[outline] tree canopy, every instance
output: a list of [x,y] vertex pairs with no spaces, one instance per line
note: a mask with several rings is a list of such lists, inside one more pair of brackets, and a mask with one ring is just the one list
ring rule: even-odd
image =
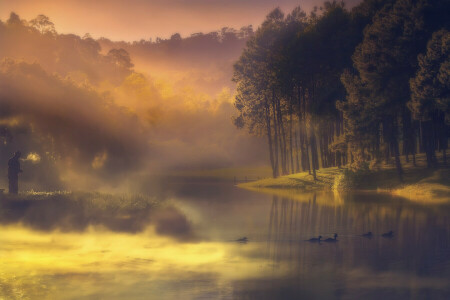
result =
[[246,125],[251,133],[267,136],[270,158],[274,177],[307,169],[315,178],[315,170],[320,167],[339,166],[346,164],[355,165],[371,161],[377,165],[383,156],[388,164],[393,157],[400,179],[402,178],[401,154],[415,158],[417,141],[426,153],[430,167],[435,161],[434,151],[441,150],[445,153],[447,147],[448,131],[442,117],[432,121],[434,125],[425,123],[432,117],[427,110],[438,110],[448,118],[448,30],[449,24],[445,12],[450,10],[449,1],[425,0],[367,0],[350,10],[346,9],[343,3],[334,1],[325,3],[308,15],[297,7],[287,16],[278,8],[269,13],[264,21],[249,41],[240,58],[235,64],[233,80],[237,82],[236,107],[239,113],[234,122],[241,129]]

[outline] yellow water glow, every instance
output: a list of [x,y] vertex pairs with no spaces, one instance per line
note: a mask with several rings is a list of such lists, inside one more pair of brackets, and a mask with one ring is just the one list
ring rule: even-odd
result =
[[250,258],[249,254],[257,248],[251,244],[242,245],[230,242],[214,242],[180,243],[166,237],[158,236],[151,227],[144,232],[137,234],[116,233],[105,230],[99,227],[90,227],[86,232],[78,233],[49,232],[47,233],[34,231],[21,226],[2,226],[0,240],[0,299],[19,293],[26,297],[40,295],[45,299],[73,293],[74,297],[83,296],[74,290],[65,290],[64,286],[72,285],[75,280],[79,286],[79,293],[92,293],[101,286],[106,277],[109,285],[111,278],[131,273],[124,278],[127,282],[119,288],[125,288],[129,284],[135,284],[145,278],[145,282],[167,280],[191,280],[194,274],[208,274],[219,281],[226,281],[262,277],[271,270],[269,262],[264,258]]

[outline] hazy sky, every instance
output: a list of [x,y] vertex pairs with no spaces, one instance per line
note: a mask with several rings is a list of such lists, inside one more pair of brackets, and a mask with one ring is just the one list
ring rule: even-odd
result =
[[[226,26],[238,28],[242,26],[251,24],[257,27],[271,9],[280,6],[284,11],[288,11],[294,7],[299,5],[308,11],[313,7],[322,4],[323,0],[36,0],[0,0],[0,17],[3,21],[7,19],[11,10],[28,20],[39,14],[44,14],[50,17],[55,24],[58,31],[64,33],[75,33],[81,35],[89,33],[95,38],[103,36],[115,40],[136,40],[160,37],[166,38],[178,31],[184,37],[196,32],[210,32]],[[346,0],[349,7],[361,0]]]

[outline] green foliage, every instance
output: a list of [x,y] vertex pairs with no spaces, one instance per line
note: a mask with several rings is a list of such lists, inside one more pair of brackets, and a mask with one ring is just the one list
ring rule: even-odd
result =
[[450,123],[450,32],[444,28],[434,33],[430,41],[428,42],[426,54],[421,54],[418,56],[419,68],[416,75],[410,82],[412,94],[412,99],[408,104],[414,115],[418,119],[426,121],[432,119],[435,109],[445,113],[447,122]]
[[272,62],[275,61],[275,55],[273,51],[283,25],[284,14],[278,9],[274,9],[267,17],[262,25],[248,42],[247,46],[240,58],[234,65],[234,70],[233,81],[237,82],[237,94],[235,102],[235,106],[239,112],[239,116],[235,120],[235,124],[241,129],[245,123],[248,127],[250,132],[259,135],[264,128],[265,122],[265,111],[266,99],[269,95],[274,82]]
[[381,120],[383,112],[378,109],[377,104],[373,101],[371,101],[371,91],[363,81],[357,76],[352,74],[348,71],[346,71],[341,75],[341,80],[347,92],[347,101],[338,101],[336,104],[337,108],[343,112],[344,118],[347,122],[345,127],[346,139],[352,148],[359,148],[364,145],[372,143],[377,136],[376,136]]
[[[407,154],[416,152],[415,130],[407,104],[410,99],[411,89],[417,86],[414,100],[409,105],[416,117],[426,112],[432,101],[430,95],[423,95],[433,89],[422,89],[426,81],[432,81],[438,71],[431,71],[431,58],[426,59],[420,54],[425,50],[426,42],[434,31],[442,26],[448,26],[448,18],[441,12],[450,10],[449,1],[421,0],[398,0],[386,3],[374,16],[372,22],[365,28],[363,41],[356,48],[352,57],[356,71],[353,75],[349,72],[344,73],[341,79],[347,91],[347,101],[338,103],[338,108],[342,111],[347,122],[346,133],[351,144],[350,148],[358,155],[370,146],[374,149],[373,156],[378,158],[381,152],[380,143],[386,143],[385,150],[388,156],[394,155],[400,179],[403,174],[399,158],[398,141],[403,137],[403,151]],[[429,154],[429,161],[433,156],[434,147],[431,139],[432,135],[440,136],[442,146],[447,138],[442,136],[442,132],[433,133],[428,129],[421,133],[431,138],[421,137],[427,144],[424,148]],[[414,76],[418,67],[417,55],[420,63],[424,69],[410,85],[410,78]],[[445,54],[440,58],[445,60]],[[399,135],[401,127],[402,136]],[[435,87],[434,92],[439,88]]]
[[[371,168],[377,169],[383,154],[388,161],[394,156],[400,181],[403,173],[400,158],[400,141],[403,146],[403,154],[415,154],[419,127],[412,118],[407,105],[413,91],[413,98],[409,106],[416,116],[423,116],[432,107],[445,113],[448,119],[449,103],[449,83],[448,34],[446,30],[436,33],[429,45],[427,55],[422,55],[433,32],[449,26],[447,13],[450,9],[450,0],[366,0],[348,12],[341,2],[325,2],[319,13],[316,9],[308,16],[297,7],[286,17],[278,8],[271,12],[248,44],[235,68],[234,79],[238,85],[236,107],[241,114],[233,120],[239,128],[248,127],[250,132],[259,134],[266,131],[273,169],[278,168],[278,157],[281,157],[281,164],[285,169],[287,149],[285,131],[292,130],[292,123],[298,126],[302,163],[315,173],[319,163],[318,146],[323,167],[330,160],[334,166],[342,157],[351,156],[354,161],[350,167],[362,171],[368,160],[372,160]],[[430,160],[436,144],[442,149],[446,149],[448,135],[443,123],[439,121],[422,132],[421,140]],[[416,78],[410,82],[410,78],[415,76],[420,66]]]

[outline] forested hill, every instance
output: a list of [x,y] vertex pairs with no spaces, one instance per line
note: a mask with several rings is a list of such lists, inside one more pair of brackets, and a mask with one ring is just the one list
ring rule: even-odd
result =
[[195,33],[187,37],[182,37],[177,33],[173,34],[169,39],[143,40],[133,42],[113,41],[106,38],[101,38],[97,40],[101,46],[103,51],[107,52],[111,49],[125,49],[133,59],[137,70],[145,72],[154,77],[164,77],[180,87],[191,86],[198,90],[214,95],[224,87],[234,87],[231,80],[233,63],[237,60],[247,41],[253,34],[253,29],[251,25],[237,30],[226,27],[214,32],[206,33]]
[[[231,84],[232,62],[237,60],[248,36],[227,28],[219,34],[198,35],[184,39],[174,36],[170,41],[142,44],[144,51],[148,46],[152,51],[143,53],[152,58],[131,56],[123,47],[133,51],[141,48],[131,45],[118,45],[112,49],[104,48],[89,35],[81,36],[58,33],[49,17],[42,15],[27,21],[12,11],[8,19],[0,21],[0,124],[0,169],[5,170],[10,154],[20,149],[24,156],[24,173],[21,180],[24,188],[35,189],[92,188],[110,184],[116,186],[123,176],[139,178],[174,170],[188,170],[222,168],[263,163],[267,153],[260,140],[238,131],[230,121],[234,112]],[[7,185],[4,175],[0,180],[0,185]],[[176,40],[180,48],[173,46]],[[229,68],[221,68],[221,62]],[[206,48],[208,44],[216,50]],[[184,57],[188,62],[182,63]]]

